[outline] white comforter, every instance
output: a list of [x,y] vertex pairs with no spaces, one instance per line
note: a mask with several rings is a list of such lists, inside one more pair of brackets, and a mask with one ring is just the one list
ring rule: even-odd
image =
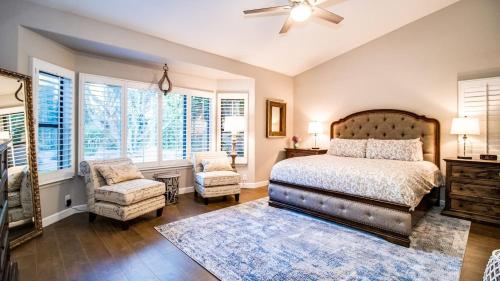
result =
[[442,176],[438,167],[433,163],[426,161],[417,161],[413,162],[392,160],[357,158],[342,157],[327,155],[318,155],[292,158],[281,161],[274,165],[270,179],[293,184],[309,186],[321,189],[330,190],[392,202],[406,205],[413,209],[418,205],[424,195],[429,193],[432,187],[442,185]]

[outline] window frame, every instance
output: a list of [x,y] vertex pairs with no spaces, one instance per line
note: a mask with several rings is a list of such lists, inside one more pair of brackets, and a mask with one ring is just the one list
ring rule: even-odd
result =
[[74,71],[65,68],[42,60],[37,58],[31,58],[32,81],[33,93],[32,91],[33,99],[33,107],[35,140],[36,145],[38,142],[38,106],[39,72],[42,71],[54,75],[71,79],[72,83],[71,92],[72,92],[71,133],[71,165],[69,168],[61,169],[51,172],[39,172],[39,181],[40,185],[44,185],[48,184],[73,178],[75,176],[76,166],[76,155],[75,151],[76,141],[75,136],[76,130],[75,126],[76,110],[76,95],[75,91],[76,87],[76,76]]
[[[157,149],[157,161],[133,163],[143,170],[155,168],[188,166],[192,166],[191,157],[191,97],[194,96],[209,98],[212,100],[211,109],[211,114],[212,118],[217,118],[216,113],[216,95],[213,91],[193,89],[182,87],[173,87],[172,92],[187,96],[186,123],[186,159],[164,160],[163,157],[162,132],[163,126],[163,93],[157,89],[155,84],[97,75],[81,73],[79,75],[79,126],[78,130],[79,136],[79,140],[78,153],[79,161],[84,161],[83,154],[84,129],[84,84],[87,82],[108,84],[122,87],[121,112],[122,117],[120,157],[127,157],[127,146],[128,142],[127,137],[128,124],[127,119],[128,110],[127,106],[128,92],[128,88],[148,90],[154,89],[158,94],[158,117],[157,128],[158,132],[157,137],[158,144]],[[216,145],[216,125],[212,126],[210,134],[212,139],[210,151],[215,151]]]
[[217,121],[216,125],[217,129],[217,151],[222,151],[221,147],[222,143],[222,128],[221,99],[244,99],[244,117],[245,121],[244,140],[244,157],[235,157],[235,163],[239,165],[244,165],[248,164],[248,142],[249,120],[249,109],[248,98],[249,94],[246,92],[218,92],[217,95]]

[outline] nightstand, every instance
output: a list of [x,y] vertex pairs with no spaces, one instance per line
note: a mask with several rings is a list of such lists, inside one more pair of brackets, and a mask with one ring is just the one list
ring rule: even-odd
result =
[[485,222],[500,225],[500,161],[478,160],[450,159],[444,159],[446,162],[446,186],[445,195],[446,203],[442,214],[481,222]]
[[292,148],[285,148],[286,156],[286,158],[291,158],[295,157],[308,156],[315,155],[326,154],[327,150],[328,149],[306,149],[296,148],[298,149]]

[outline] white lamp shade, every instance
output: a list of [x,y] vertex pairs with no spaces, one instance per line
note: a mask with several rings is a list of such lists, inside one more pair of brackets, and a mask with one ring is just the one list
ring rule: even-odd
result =
[[224,118],[224,131],[235,133],[241,132],[245,130],[245,118],[242,116],[229,116]]
[[452,120],[451,133],[451,134],[464,135],[478,135],[480,134],[480,130],[479,121],[477,118],[465,117],[458,117],[460,118],[455,118]]
[[5,140],[7,140],[11,138],[10,133],[9,131],[0,131],[0,139]]
[[308,128],[308,133],[311,134],[319,134],[323,133],[323,127],[321,123],[319,122],[310,122]]

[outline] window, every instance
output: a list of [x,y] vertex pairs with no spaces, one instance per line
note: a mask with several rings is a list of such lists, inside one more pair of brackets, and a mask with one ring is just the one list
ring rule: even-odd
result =
[[157,90],[156,84],[150,84],[85,74],[81,74],[80,79],[82,91],[81,125],[82,147],[80,152],[82,160],[107,159],[127,156],[140,166],[156,166],[167,161],[189,159],[191,152],[214,150],[214,104],[213,93],[195,90],[176,88],[170,93],[165,96]]
[[163,108],[162,121],[162,136],[163,160],[170,160],[187,159],[187,96],[179,93],[175,89],[174,91],[163,97],[163,103],[162,110]]
[[[493,78],[459,81],[459,115],[478,118],[480,122],[480,135],[476,136],[469,136],[470,144],[472,149],[468,148],[468,151],[472,151],[473,156],[486,153],[491,154],[500,154],[500,77]],[[463,146],[459,144],[459,153],[463,153]]]
[[8,167],[12,167],[16,166],[27,165],[27,157],[26,134],[25,127],[24,106],[19,106],[17,107],[8,108],[4,109],[0,109],[0,131],[9,131],[12,138],[12,140],[8,145],[7,154]]
[[130,86],[127,90],[127,156],[135,162],[141,163],[158,161],[158,91],[145,88],[136,87],[132,88]]
[[97,160],[116,158],[121,157],[122,133],[122,113],[121,109],[122,87],[119,85],[95,82],[84,82],[83,87],[83,104],[82,102],[83,113],[80,117],[83,121],[83,151],[82,160]]
[[73,98],[74,92],[74,72],[65,69],[42,61],[37,59],[33,59],[34,75],[34,92],[36,124],[36,130],[38,169],[40,173],[40,182],[45,183],[71,178],[74,174],[74,157],[73,153],[74,137],[74,102]]
[[[236,116],[244,116],[247,124],[248,122],[248,95],[240,93],[225,93],[223,94],[218,94],[218,150],[230,153],[232,149],[232,133],[224,130],[225,117]],[[236,151],[237,155],[236,159],[236,163],[243,164],[247,164],[247,138],[248,130],[247,128],[242,132],[238,133],[236,136]],[[248,127],[246,123],[244,127]]]
[[203,152],[212,150],[212,141],[213,119],[212,108],[212,99],[206,97],[192,96],[191,99],[191,153],[199,152]]

